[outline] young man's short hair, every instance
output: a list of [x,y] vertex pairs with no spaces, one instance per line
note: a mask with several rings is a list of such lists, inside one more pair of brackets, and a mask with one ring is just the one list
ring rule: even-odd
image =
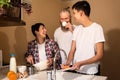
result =
[[73,5],[72,8],[73,9],[77,10],[78,11],[82,10],[83,12],[84,10],[85,15],[89,17],[91,8],[90,7],[89,3],[86,1],[79,1]]

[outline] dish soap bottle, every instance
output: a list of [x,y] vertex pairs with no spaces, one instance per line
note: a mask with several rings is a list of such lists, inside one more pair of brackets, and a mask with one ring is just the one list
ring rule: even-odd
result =
[[16,61],[15,54],[10,54],[10,71],[14,71],[16,73],[17,72]]

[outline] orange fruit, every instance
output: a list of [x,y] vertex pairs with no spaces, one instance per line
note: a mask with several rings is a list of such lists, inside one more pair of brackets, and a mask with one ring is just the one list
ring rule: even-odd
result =
[[11,80],[17,80],[17,76],[15,72],[13,71],[9,71],[7,74],[8,79]]
[[64,69],[69,68],[69,66],[64,66]]
[[61,65],[62,69],[65,69],[69,68],[69,65]]

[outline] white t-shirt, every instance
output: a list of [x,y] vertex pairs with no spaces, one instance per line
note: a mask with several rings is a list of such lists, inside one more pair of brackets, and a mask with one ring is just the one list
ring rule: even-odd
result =
[[45,49],[45,42],[42,44],[38,44],[39,57],[40,62],[41,61],[43,61],[47,60]]
[[[76,28],[73,33],[73,40],[77,41],[76,42],[76,51],[74,57],[74,61],[76,62],[86,60],[94,56],[95,56],[95,44],[99,42],[103,42],[105,41],[102,27],[100,27],[102,26],[96,23],[92,23],[90,26],[86,27],[84,27],[81,25],[77,27]],[[98,72],[98,63],[94,63],[92,64],[81,66],[81,67],[79,71],[80,72],[90,74],[94,74]]]
[[[68,31],[64,32],[61,30],[61,27],[59,27],[55,30],[54,35],[54,39],[58,44],[60,49],[64,50],[66,52],[67,58],[71,47],[72,37],[72,32]],[[64,51],[61,51],[62,63],[65,63],[66,61],[65,56],[63,52]],[[75,26],[74,25],[74,27],[75,27]]]

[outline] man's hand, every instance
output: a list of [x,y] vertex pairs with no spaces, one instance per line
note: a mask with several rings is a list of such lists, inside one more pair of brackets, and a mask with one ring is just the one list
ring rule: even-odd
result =
[[65,27],[67,29],[72,32],[73,30],[73,26],[72,28],[73,25],[69,22],[68,21]]
[[81,66],[82,66],[80,62],[78,62],[74,64],[73,63],[72,70],[79,70]]

